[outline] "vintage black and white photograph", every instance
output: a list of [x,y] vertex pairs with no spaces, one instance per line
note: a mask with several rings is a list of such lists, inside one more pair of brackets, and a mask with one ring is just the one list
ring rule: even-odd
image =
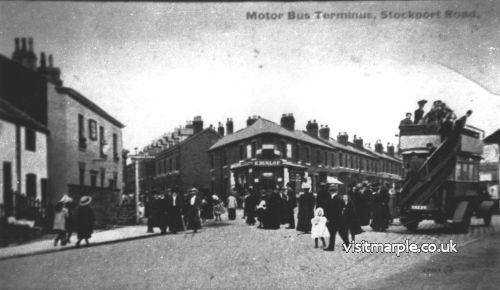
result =
[[494,0],[446,1],[225,2],[101,1],[0,1],[0,289],[498,289],[500,284],[500,148],[500,2]]

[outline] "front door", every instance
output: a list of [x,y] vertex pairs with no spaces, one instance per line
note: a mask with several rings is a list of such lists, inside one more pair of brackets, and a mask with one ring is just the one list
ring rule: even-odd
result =
[[12,164],[9,162],[4,162],[3,165],[3,195],[4,205],[6,209],[12,209],[13,205],[13,199],[12,178]]

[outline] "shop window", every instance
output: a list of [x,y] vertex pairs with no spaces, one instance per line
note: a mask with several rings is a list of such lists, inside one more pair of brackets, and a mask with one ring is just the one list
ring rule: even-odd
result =
[[35,152],[36,150],[36,131],[29,128],[25,128],[25,149],[31,151]]

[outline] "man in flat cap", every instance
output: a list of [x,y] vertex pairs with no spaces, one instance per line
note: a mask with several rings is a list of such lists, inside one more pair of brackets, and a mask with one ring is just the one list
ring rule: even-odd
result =
[[424,115],[424,111],[423,109],[424,107],[427,102],[427,100],[421,100],[418,102],[417,103],[419,107],[414,113],[414,124],[418,124],[423,117]]
[[404,119],[400,121],[400,125],[398,126],[402,127],[400,126],[412,125],[413,123],[412,119],[411,121],[412,114],[408,112],[407,114],[406,112],[406,116],[405,119]]

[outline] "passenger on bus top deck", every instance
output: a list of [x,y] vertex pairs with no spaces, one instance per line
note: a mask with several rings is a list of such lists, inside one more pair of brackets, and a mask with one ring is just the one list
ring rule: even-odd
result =
[[427,102],[427,100],[421,100],[417,103],[419,107],[414,113],[414,124],[419,124],[422,119],[424,115],[424,111],[423,109],[425,105]]
[[407,114],[406,112],[406,118],[400,121],[400,126],[411,125],[413,124],[413,121],[411,120],[412,114],[408,112]]

